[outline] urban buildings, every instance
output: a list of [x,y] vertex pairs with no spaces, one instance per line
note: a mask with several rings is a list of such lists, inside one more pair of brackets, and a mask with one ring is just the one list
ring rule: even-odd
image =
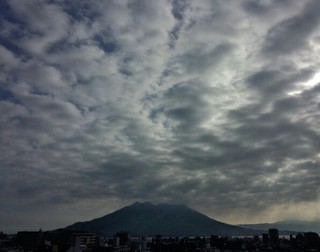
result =
[[213,235],[206,237],[164,237],[160,235],[152,237],[143,236],[139,237],[131,237],[129,232],[122,231],[117,233],[112,237],[100,237],[92,233],[84,232],[75,232],[61,229],[56,231],[44,232],[40,230],[37,232],[19,232],[15,235],[7,235],[0,232],[0,252],[99,252],[177,252],[181,251],[214,252],[265,252],[269,251],[276,252],[320,252],[320,241],[319,234],[312,232],[301,233],[293,235],[289,237],[280,237],[278,229],[269,229],[267,233],[250,237],[233,237]]

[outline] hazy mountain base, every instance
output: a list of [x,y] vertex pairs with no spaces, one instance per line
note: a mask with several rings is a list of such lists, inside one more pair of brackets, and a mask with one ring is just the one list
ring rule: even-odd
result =
[[297,232],[313,232],[320,233],[320,221],[318,222],[302,221],[289,220],[285,221],[281,221],[273,223],[269,223],[251,224],[243,224],[239,225],[240,227],[258,230],[267,230],[270,228],[276,228],[282,231],[293,230]]

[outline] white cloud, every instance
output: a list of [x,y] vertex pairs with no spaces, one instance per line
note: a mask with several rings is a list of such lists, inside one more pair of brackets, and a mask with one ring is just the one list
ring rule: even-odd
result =
[[40,55],[46,51],[51,44],[60,40],[66,35],[68,27],[68,18],[66,14],[62,12],[60,8],[56,5],[52,4],[47,4],[43,1],[39,0],[34,0],[26,2],[21,3],[20,1],[12,0],[9,3],[14,13],[19,21],[26,24],[21,32],[25,35],[23,37],[17,40],[17,44],[21,46],[21,48],[25,49],[29,52],[36,55]]

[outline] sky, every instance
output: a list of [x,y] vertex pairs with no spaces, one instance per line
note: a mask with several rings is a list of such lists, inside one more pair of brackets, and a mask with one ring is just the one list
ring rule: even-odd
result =
[[0,5],[0,217],[0,230],[47,230],[102,216],[137,201],[143,202],[184,204],[215,219],[232,224],[270,222],[287,219],[316,220],[320,215],[320,17],[320,0],[162,0],[158,1],[142,0],[69,0],[1,0]]

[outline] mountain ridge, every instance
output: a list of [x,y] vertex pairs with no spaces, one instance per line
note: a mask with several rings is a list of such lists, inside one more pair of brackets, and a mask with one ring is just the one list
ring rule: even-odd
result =
[[221,222],[211,218],[185,205],[179,204],[159,204],[155,205],[149,202],[136,202],[131,205],[122,208],[99,218],[92,219],[91,221],[77,222],[66,227],[66,229],[73,230],[84,230],[107,236],[111,236],[120,231],[127,231],[134,235],[156,235],[158,234],[170,236],[226,235],[247,235],[257,233],[257,231]]

